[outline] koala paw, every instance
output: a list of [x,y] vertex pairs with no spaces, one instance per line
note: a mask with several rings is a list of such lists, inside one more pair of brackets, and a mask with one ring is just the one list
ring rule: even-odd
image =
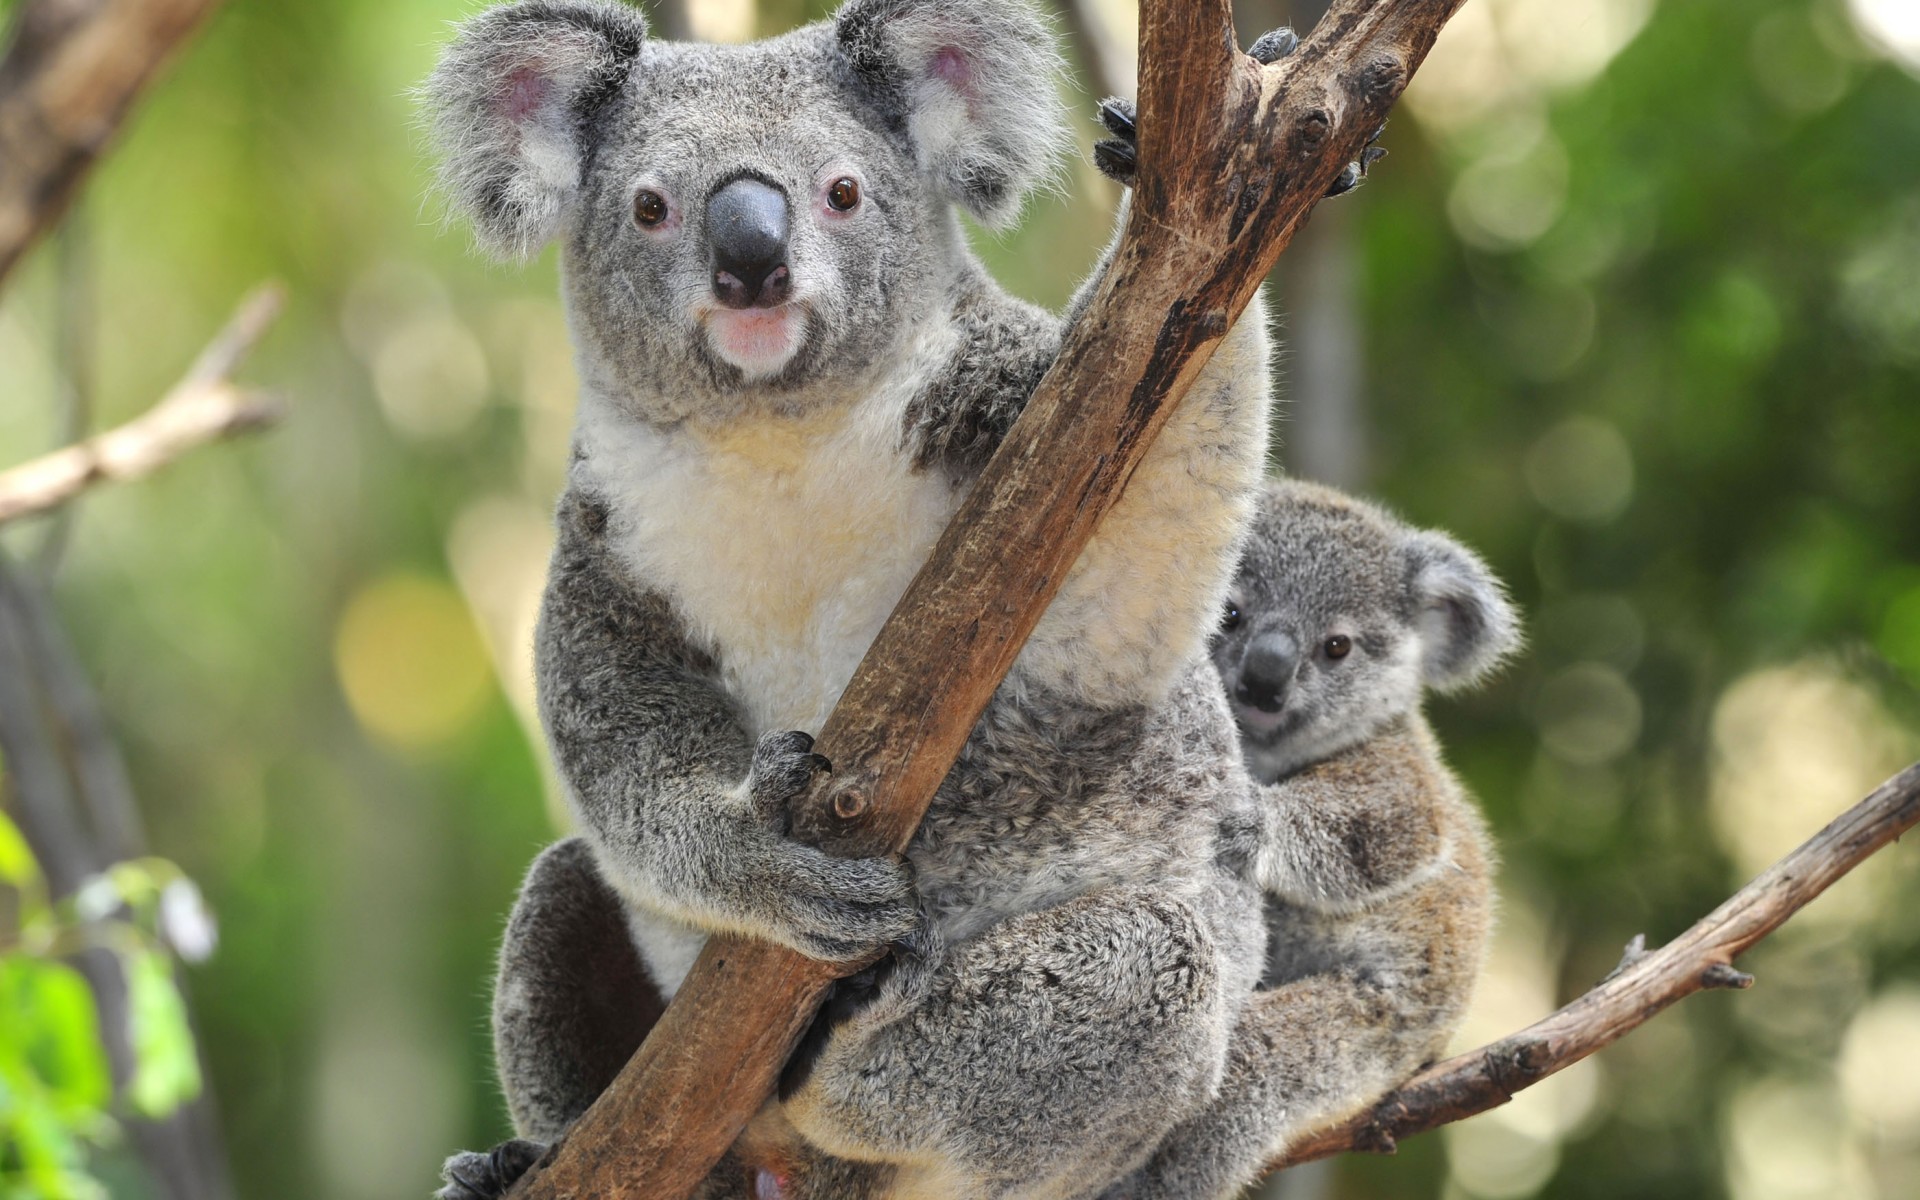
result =
[[1298,47],[1300,40],[1297,34],[1289,27],[1284,26],[1269,31],[1258,38],[1248,49],[1249,56],[1262,65],[1269,65],[1292,54]]
[[1133,185],[1137,167],[1137,145],[1136,106],[1132,101],[1111,96],[1100,103],[1098,113],[1100,122],[1113,137],[1095,143],[1094,160],[1098,169],[1109,178],[1125,186]]
[[443,1166],[442,1175],[445,1185],[435,1193],[435,1200],[496,1200],[504,1195],[546,1151],[547,1147],[539,1143],[513,1138],[496,1146],[489,1152],[460,1152],[449,1158]]
[[814,740],[811,735],[797,730],[763,735],[757,743],[748,775],[747,790],[757,815],[763,822],[784,834],[790,826],[790,806],[805,796],[816,776],[833,772],[828,758],[813,752]]
[[766,734],[757,745],[746,786],[758,827],[749,834],[745,860],[736,874],[736,900],[762,927],[763,935],[817,959],[843,962],[865,956],[913,932],[921,924],[909,869],[903,860],[892,858],[843,859],[789,838],[791,804],[806,794],[817,774],[832,772],[828,760],[812,751],[813,739],[802,732]]

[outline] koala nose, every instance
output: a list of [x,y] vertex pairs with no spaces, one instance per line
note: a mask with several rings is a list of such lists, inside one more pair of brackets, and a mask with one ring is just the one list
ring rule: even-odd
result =
[[1270,632],[1254,637],[1243,657],[1234,696],[1241,702],[1268,713],[1278,712],[1284,705],[1300,661],[1299,647],[1292,637],[1282,632]]
[[707,202],[707,226],[713,266],[712,285],[716,297],[729,308],[772,307],[784,301],[790,290],[790,273],[786,263],[788,244],[787,198],[781,191],[757,179],[742,176],[719,189]]

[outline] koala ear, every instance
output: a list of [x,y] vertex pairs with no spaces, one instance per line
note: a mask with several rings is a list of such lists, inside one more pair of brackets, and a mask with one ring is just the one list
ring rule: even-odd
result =
[[857,80],[903,116],[923,171],[954,200],[990,226],[1003,226],[1016,216],[1027,195],[1053,171],[1070,138],[1056,87],[1061,59],[1049,22],[1024,0],[849,0],[834,18],[839,42]]
[[1410,533],[1405,546],[1411,590],[1418,611],[1416,617],[1422,645],[1422,672],[1428,686],[1440,691],[1457,690],[1480,680],[1521,645],[1518,615],[1499,580],[1477,555],[1447,535],[1430,531]]
[[558,233],[577,195],[595,114],[622,85],[645,40],[646,25],[638,10],[602,0],[524,0],[492,9],[464,23],[420,93],[440,159],[438,182],[453,208],[470,219],[481,247],[499,258],[528,257]]

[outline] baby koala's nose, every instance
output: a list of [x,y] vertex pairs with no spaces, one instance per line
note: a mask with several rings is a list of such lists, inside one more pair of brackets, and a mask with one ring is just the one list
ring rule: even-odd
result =
[[786,299],[791,289],[787,258],[789,230],[787,200],[782,191],[758,179],[743,176],[728,183],[712,195],[707,204],[707,234],[712,257],[712,285],[716,298],[728,308],[774,307]]
[[1284,632],[1268,632],[1255,637],[1244,653],[1234,698],[1245,704],[1265,712],[1277,712],[1282,708],[1295,677],[1300,657],[1298,643]]

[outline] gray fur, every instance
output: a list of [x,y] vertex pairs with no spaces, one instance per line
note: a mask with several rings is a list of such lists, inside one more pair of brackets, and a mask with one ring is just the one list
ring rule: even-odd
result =
[[[1059,349],[1062,320],[1003,293],[968,252],[953,207],[999,220],[1049,171],[1060,128],[1050,31],[1030,5],[1006,0],[851,0],[835,19],[745,47],[595,40],[594,30],[639,28],[621,5],[538,2],[498,8],[464,27],[430,85],[451,194],[492,247],[528,248],[557,235],[582,385],[576,452],[537,640],[540,709],[593,865],[531,876],[501,955],[498,1061],[518,1129],[541,1141],[579,1115],[586,1041],[627,1031],[550,1018],[593,972],[551,945],[549,914],[621,911],[632,959],[669,995],[707,935],[724,930],[769,939],[821,958],[848,959],[906,936],[916,950],[867,1005],[833,1030],[791,1101],[769,1107],[710,1183],[709,1194],[839,1195],[1089,1196],[1136,1164],[1218,1085],[1232,1019],[1257,977],[1263,938],[1257,891],[1218,851],[1217,829],[1249,796],[1228,713],[1203,651],[1251,510],[1266,449],[1265,329],[1257,306],[1229,335],[1070,575],[976,729],[902,862],[833,859],[787,836],[786,810],[824,765],[797,729],[817,729],[866,646]],[[791,299],[775,308],[723,311],[713,302],[704,199],[742,174],[789,200]],[[831,213],[820,199],[837,177],[858,180],[861,204]],[[635,222],[640,188],[668,199],[666,221]]]
[[[1517,619],[1498,582],[1476,556],[1443,534],[1414,530],[1373,506],[1315,484],[1273,483],[1255,523],[1231,602],[1239,618],[1215,643],[1214,662],[1231,692],[1253,639],[1280,629],[1316,652],[1304,657],[1274,729],[1258,711],[1239,704],[1244,752],[1261,786],[1258,822],[1228,833],[1249,854],[1267,898],[1270,944],[1263,986],[1240,1014],[1221,1091],[1207,1110],[1181,1125],[1143,1169],[1108,1193],[1108,1200],[1195,1200],[1232,1195],[1301,1133],[1359,1110],[1440,1053],[1459,1024],[1483,960],[1492,917],[1490,849],[1481,816],[1444,763],[1420,710],[1422,688],[1484,673],[1518,646]],[[1323,647],[1334,634],[1352,638],[1351,653],[1330,660]]]

